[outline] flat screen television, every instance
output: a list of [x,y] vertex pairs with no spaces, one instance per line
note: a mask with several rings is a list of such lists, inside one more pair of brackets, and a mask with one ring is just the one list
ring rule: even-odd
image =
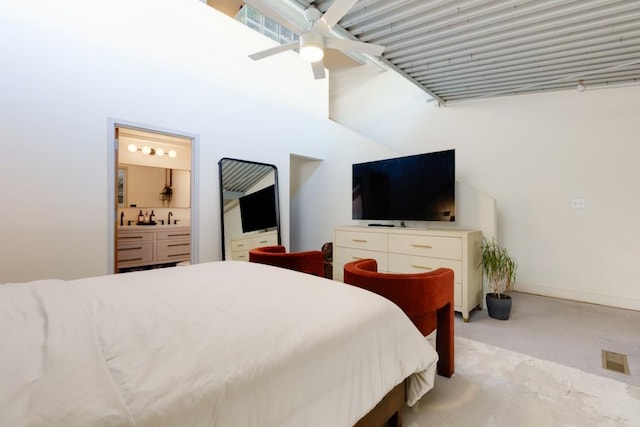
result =
[[362,163],[353,164],[352,209],[352,219],[375,220],[455,221],[455,149],[442,151]]
[[276,196],[275,185],[271,185],[255,192],[246,195],[239,198],[239,202],[241,217],[241,225],[243,233],[259,230],[265,230],[277,226]]

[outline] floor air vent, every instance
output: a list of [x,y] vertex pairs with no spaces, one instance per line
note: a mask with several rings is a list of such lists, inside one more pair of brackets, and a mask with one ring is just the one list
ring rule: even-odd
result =
[[603,369],[605,369],[624,374],[629,375],[629,370],[628,366],[627,355],[613,352],[605,350],[602,350],[602,357]]

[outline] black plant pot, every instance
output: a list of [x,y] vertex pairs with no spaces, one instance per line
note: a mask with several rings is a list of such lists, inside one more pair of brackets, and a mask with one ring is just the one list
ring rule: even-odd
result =
[[512,300],[510,296],[502,294],[499,299],[497,294],[489,293],[486,296],[486,301],[488,313],[490,317],[500,320],[508,320],[509,318],[512,305]]

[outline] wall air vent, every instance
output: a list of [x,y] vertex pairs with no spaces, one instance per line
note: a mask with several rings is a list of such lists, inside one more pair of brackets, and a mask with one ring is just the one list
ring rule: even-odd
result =
[[628,366],[627,355],[613,352],[612,351],[602,350],[602,363],[603,369],[605,369],[624,374],[629,375],[629,370]]

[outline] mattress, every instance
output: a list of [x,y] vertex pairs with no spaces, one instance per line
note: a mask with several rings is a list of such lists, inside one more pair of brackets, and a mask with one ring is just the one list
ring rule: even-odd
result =
[[67,281],[50,280],[0,285],[0,420],[0,425],[111,426],[351,426],[374,407],[379,400],[397,384],[408,378],[407,403],[412,405],[433,386],[437,354],[398,307],[380,296],[339,282],[266,265],[232,261],[224,261]]

